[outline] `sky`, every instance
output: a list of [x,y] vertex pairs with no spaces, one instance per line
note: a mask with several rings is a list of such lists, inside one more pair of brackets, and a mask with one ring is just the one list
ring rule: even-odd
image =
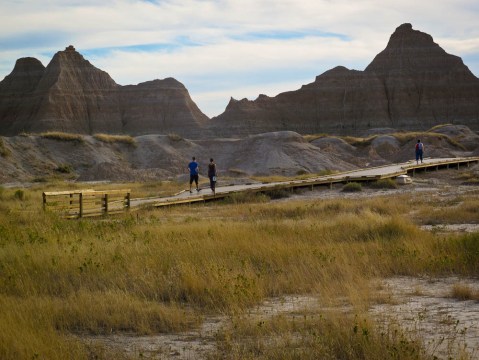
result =
[[479,0],[210,0],[24,0],[23,0],[0,0],[0,81],[13,70],[16,60],[22,57],[35,57],[47,66],[54,54],[71,45],[96,67],[107,72],[120,85],[136,84],[147,81],[172,77],[184,84],[193,100],[209,118],[221,114],[231,98],[255,100],[260,94],[275,96],[282,92],[294,90],[314,81],[316,76],[338,65],[362,71],[386,46],[391,34],[403,23],[411,23],[414,29],[427,33],[447,52],[461,57],[472,72],[479,77]]

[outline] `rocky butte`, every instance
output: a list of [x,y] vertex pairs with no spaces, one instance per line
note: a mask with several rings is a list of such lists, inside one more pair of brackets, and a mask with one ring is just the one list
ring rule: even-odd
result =
[[46,131],[59,131],[83,134],[108,133],[137,135],[148,133],[161,133],[178,132],[185,136],[193,135],[210,119],[202,113],[191,99],[184,85],[172,78],[150,81],[136,85],[120,86],[105,72],[96,68],[71,46],[64,50],[56,53],[46,68],[35,58],[23,58],[18,60],[12,72],[0,84],[0,134],[6,136],[16,135],[20,133],[36,133]]
[[386,48],[374,58],[364,71],[350,70],[340,65],[316,77],[314,82],[303,86],[299,90],[282,93],[274,97],[260,95],[255,101],[231,99],[224,113],[212,119],[210,126],[214,133],[223,136],[241,135],[282,130],[290,130],[302,133],[323,133],[354,134],[372,128],[390,128],[414,130],[426,130],[437,124],[449,123],[466,125],[472,129],[479,130],[479,79],[475,77],[459,57],[448,54],[427,34],[413,29],[411,24],[403,24],[392,34]]
[[35,133],[52,130],[84,134],[107,133],[136,135],[173,133],[192,139],[211,137],[241,137],[253,134],[286,130],[306,134],[320,133],[345,134],[357,134],[373,128],[389,128],[413,130],[426,130],[435,125],[447,123],[465,125],[474,130],[479,130],[479,79],[475,77],[459,57],[447,53],[427,34],[413,29],[411,24],[403,24],[396,29],[384,50],[362,71],[352,70],[339,66],[316,77],[315,81],[300,88],[271,97],[260,95],[255,101],[231,99],[223,114],[210,119],[200,111],[183,85],[173,78],[125,86],[118,85],[107,73],[93,66],[71,46],[56,54],[46,68],[35,58],[23,58],[18,60],[12,72],[0,84],[0,135],[11,136],[23,133]]

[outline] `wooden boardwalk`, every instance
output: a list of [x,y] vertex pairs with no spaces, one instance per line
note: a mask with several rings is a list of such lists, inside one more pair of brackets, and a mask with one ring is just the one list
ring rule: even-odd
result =
[[429,171],[450,168],[458,168],[479,162],[479,157],[461,157],[457,158],[429,158],[418,164],[414,160],[404,163],[368,168],[299,180],[239,185],[217,186],[215,195],[209,188],[203,189],[199,192],[195,192],[183,191],[174,195],[165,197],[145,199],[131,199],[131,207],[139,206],[145,204],[149,204],[156,207],[208,201],[224,198],[234,193],[249,192],[265,192],[284,189],[307,188],[313,189],[316,186],[327,186],[331,187],[336,183],[359,182],[366,182],[375,181],[388,178],[395,178],[400,175],[407,175],[414,176],[415,173],[421,171]]

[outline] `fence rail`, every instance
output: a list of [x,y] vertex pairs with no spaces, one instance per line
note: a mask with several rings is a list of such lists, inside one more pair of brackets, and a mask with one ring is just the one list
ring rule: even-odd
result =
[[130,189],[96,191],[88,189],[86,190],[63,191],[53,192],[43,192],[43,209],[58,212],[64,216],[69,218],[90,216],[95,216],[120,212],[130,209]]

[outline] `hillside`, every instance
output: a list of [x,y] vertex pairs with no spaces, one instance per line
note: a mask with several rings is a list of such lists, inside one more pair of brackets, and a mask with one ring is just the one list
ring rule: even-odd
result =
[[34,182],[51,180],[57,178],[81,181],[147,181],[174,180],[187,181],[186,167],[192,156],[196,156],[200,164],[200,176],[205,177],[209,158],[213,156],[218,166],[220,181],[228,176],[233,181],[254,176],[316,174],[325,171],[343,171],[359,168],[407,161],[414,158],[414,145],[419,135],[425,144],[425,157],[447,157],[479,155],[479,135],[464,126],[446,125],[437,127],[428,132],[418,133],[399,132],[392,130],[384,133],[355,138],[330,136],[314,137],[303,137],[297,133],[288,131],[260,134],[241,139],[230,139],[190,140],[174,135],[145,135],[134,137],[114,137],[79,135],[68,137],[64,134],[53,134],[0,137],[0,184],[19,182]]

